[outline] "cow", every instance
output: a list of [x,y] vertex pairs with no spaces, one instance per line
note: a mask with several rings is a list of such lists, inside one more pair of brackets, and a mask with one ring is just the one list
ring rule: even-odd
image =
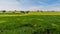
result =
[[19,11],[24,14],[25,14],[25,11]]
[[24,14],[26,13],[29,13],[29,11],[19,11]]
[[1,11],[4,13],[7,11],[5,10]]
[[26,11],[26,13],[29,13],[29,11]]

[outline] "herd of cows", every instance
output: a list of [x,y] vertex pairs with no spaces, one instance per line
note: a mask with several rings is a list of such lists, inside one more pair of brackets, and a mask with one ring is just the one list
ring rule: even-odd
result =
[[[26,14],[24,13],[29,13],[31,11],[18,11],[21,13]],[[4,13],[8,12],[6,10],[2,10],[3,14]],[[19,12],[15,10],[13,11],[12,12],[12,13]],[[42,11],[36,10],[38,11],[35,12],[44,12]]]
[[[26,14],[24,13],[29,13],[31,11],[18,11],[21,13]],[[5,13],[8,11],[4,10],[1,12]],[[16,10],[14,11],[11,12],[13,13],[18,12]],[[43,12],[45,11],[41,11],[37,10],[36,12]],[[49,12],[56,12],[54,11],[46,11]]]
[[[19,12],[24,14],[26,13],[29,13],[31,11],[21,11]],[[4,10],[1,12],[5,13],[8,11]],[[13,13],[17,12],[15,11],[17,10],[13,11],[11,12]]]

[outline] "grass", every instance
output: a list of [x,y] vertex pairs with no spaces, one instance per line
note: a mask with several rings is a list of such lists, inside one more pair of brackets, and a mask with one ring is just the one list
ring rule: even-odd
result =
[[42,12],[32,12],[32,11],[27,14],[21,14],[23,13],[16,11],[14,14],[11,10],[11,12],[5,12],[7,13],[0,12],[0,15],[60,15],[60,12],[56,11],[58,12],[48,12],[50,11],[46,12],[48,11]]
[[46,34],[47,30],[46,32],[46,29],[49,29],[50,33],[53,34],[60,34],[60,14],[57,14],[60,12],[55,13],[57,12],[50,12],[52,13],[48,12],[41,12],[43,13],[39,12],[31,12],[27,14],[15,13],[0,13],[0,34],[35,34],[33,33],[38,34]]

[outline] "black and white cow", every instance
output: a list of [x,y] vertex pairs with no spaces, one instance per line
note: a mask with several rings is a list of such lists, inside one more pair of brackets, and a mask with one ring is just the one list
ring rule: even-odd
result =
[[26,13],[23,11],[19,11],[24,14]]
[[1,11],[4,13],[7,11],[5,10]]
[[29,11],[19,11],[24,14],[26,13],[29,13]]

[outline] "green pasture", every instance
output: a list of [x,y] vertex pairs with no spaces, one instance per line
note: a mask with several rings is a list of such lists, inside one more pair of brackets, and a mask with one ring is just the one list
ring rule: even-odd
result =
[[29,12],[28,14],[24,14],[17,12],[19,13],[0,13],[0,34],[46,34],[47,30],[46,32],[46,29],[49,29],[50,34],[60,34],[60,12]]
[[31,11],[27,14],[28,13],[24,14],[19,11],[14,11],[16,12],[12,11],[8,11],[4,13],[1,11],[0,10],[0,15],[60,15],[60,12],[58,11],[53,12],[51,11],[41,11],[43,12],[39,11],[41,12],[35,11],[36,12],[32,11]]

